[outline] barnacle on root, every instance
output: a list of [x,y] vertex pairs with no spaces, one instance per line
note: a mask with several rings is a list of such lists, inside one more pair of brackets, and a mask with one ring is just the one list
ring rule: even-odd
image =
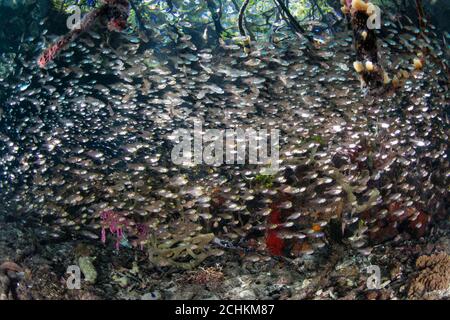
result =
[[365,64],[365,69],[369,72],[375,71],[374,70],[374,64],[370,61],[366,61]]
[[421,59],[417,58],[414,58],[413,63],[415,71],[416,70],[421,70],[423,68],[423,64]]
[[364,71],[364,67],[363,63],[359,61],[355,61],[353,64],[353,66],[356,72],[358,73],[362,73]]
[[364,2],[361,0],[353,0],[351,6],[352,9],[356,11],[362,11],[366,12],[368,10],[369,6],[369,4]]

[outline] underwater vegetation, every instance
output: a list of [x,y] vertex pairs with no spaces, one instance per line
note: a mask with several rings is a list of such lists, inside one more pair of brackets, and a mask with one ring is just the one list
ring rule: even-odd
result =
[[[106,0],[81,2],[83,16],[79,29],[69,30],[65,27],[70,1],[52,1],[44,16],[33,13],[37,35],[21,25],[22,37],[1,44],[0,75],[0,214],[8,221],[20,222],[33,230],[32,238],[45,243],[74,241],[91,245],[114,256],[133,255],[137,267],[150,266],[156,270],[179,270],[186,273],[181,282],[215,286],[224,280],[221,268],[210,264],[226,261],[231,253],[243,263],[282,261],[295,266],[316,257],[332,257],[341,246],[355,256],[372,257],[374,249],[391,242],[424,240],[449,217],[448,189],[449,183],[448,139],[449,127],[449,32],[432,24],[434,5],[417,2],[409,6],[359,0],[314,1],[148,1]],[[280,130],[278,172],[267,176],[262,165],[226,163],[219,166],[174,164],[171,157],[177,128],[192,131],[198,118],[206,129],[259,128]],[[417,260],[417,277],[408,294],[413,297],[448,286],[448,258],[432,256]],[[76,258],[87,274],[87,283],[101,282],[102,274],[92,267],[103,260],[84,256]],[[377,5],[383,6],[380,29],[370,29],[367,24]],[[9,280],[7,266],[0,269],[0,276]],[[426,279],[427,268],[437,275],[430,280]]]

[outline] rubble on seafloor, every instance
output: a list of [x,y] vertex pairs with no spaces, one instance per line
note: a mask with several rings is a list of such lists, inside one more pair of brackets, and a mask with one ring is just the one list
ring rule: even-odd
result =
[[[306,255],[299,259],[291,260],[274,257],[268,261],[258,261],[240,260],[239,252],[227,251],[222,257],[209,257],[199,269],[187,270],[171,267],[160,268],[147,263],[144,250],[137,255],[135,251],[123,249],[119,253],[112,249],[105,250],[93,244],[74,241],[48,243],[44,245],[27,240],[27,230],[22,230],[14,223],[0,223],[0,263],[4,266],[0,275],[0,283],[4,289],[6,269],[21,273],[21,279],[17,282],[14,295],[2,293],[1,299],[127,299],[131,300],[184,299],[242,299],[330,299],[337,300],[360,299],[448,299],[450,278],[450,240],[445,227],[435,228],[429,236],[418,240],[398,239],[376,246],[369,257],[355,254],[339,245],[333,246],[328,253],[320,256]],[[90,270],[97,275],[95,279],[82,273],[80,290],[71,290],[66,287],[69,276],[66,272],[68,266],[76,264],[80,259],[89,261]],[[374,289],[368,287],[368,266],[379,266],[381,273],[379,287]]]

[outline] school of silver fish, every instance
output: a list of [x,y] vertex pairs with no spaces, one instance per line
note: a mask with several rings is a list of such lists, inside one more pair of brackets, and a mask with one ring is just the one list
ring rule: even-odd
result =
[[[55,239],[74,238],[98,240],[100,236],[100,213],[106,210],[120,211],[134,221],[147,224],[151,233],[165,239],[179,220],[196,224],[189,234],[210,233],[230,243],[252,246],[257,250],[246,258],[256,261],[263,258],[262,252],[267,252],[267,229],[276,229],[286,255],[292,257],[324,250],[333,239],[334,223],[351,249],[367,256],[388,225],[397,237],[405,224],[420,229],[440,216],[448,216],[449,166],[448,156],[449,104],[448,82],[439,61],[449,62],[448,33],[441,39],[430,25],[426,37],[414,26],[386,18],[379,40],[381,62],[386,69],[395,72],[410,65],[418,50],[427,46],[435,59],[427,59],[423,70],[413,72],[398,90],[384,94],[362,92],[352,66],[353,53],[351,31],[340,32],[320,43],[314,52],[322,59],[313,62],[306,53],[306,43],[288,35],[278,43],[253,43],[249,54],[239,44],[229,41],[212,48],[198,48],[183,26],[171,35],[173,44],[152,48],[139,37],[125,34],[108,35],[93,30],[80,37],[43,71],[34,60],[50,37],[23,39],[21,50],[12,61],[13,74],[0,80],[3,93],[0,109],[0,211],[35,226],[36,237]],[[272,176],[261,178],[261,165],[182,166],[172,164],[173,132],[178,128],[193,128],[193,119],[202,119],[204,129],[248,128],[280,130],[280,170]],[[281,220],[271,226],[270,219],[275,210]],[[426,221],[418,218],[421,213],[426,215]]]

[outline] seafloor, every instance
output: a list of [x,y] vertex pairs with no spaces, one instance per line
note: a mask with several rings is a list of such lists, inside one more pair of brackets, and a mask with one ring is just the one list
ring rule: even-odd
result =
[[[326,256],[308,256],[294,264],[288,260],[274,259],[268,262],[239,262],[239,253],[228,251],[221,257],[210,257],[199,270],[181,273],[176,269],[169,268],[161,269],[151,267],[144,253],[122,248],[120,252],[77,241],[40,244],[29,238],[30,232],[13,222],[0,221],[0,255],[3,260],[14,261],[23,266],[25,275],[17,288],[17,297],[3,295],[3,299],[128,299],[134,300],[181,299],[221,300],[226,299],[331,299],[335,300],[362,299],[450,299],[450,238],[448,231],[450,224],[448,219],[432,229],[430,235],[419,240],[396,240],[375,247],[369,258],[354,254],[340,246],[333,246]],[[67,289],[66,266],[76,264],[82,256],[91,257],[98,276],[95,285],[82,281],[81,289]],[[372,265],[379,265],[381,273],[380,289],[369,289],[367,283],[370,276],[366,268]],[[429,257],[436,258],[436,268],[431,260],[425,262],[426,269],[421,262]]]

